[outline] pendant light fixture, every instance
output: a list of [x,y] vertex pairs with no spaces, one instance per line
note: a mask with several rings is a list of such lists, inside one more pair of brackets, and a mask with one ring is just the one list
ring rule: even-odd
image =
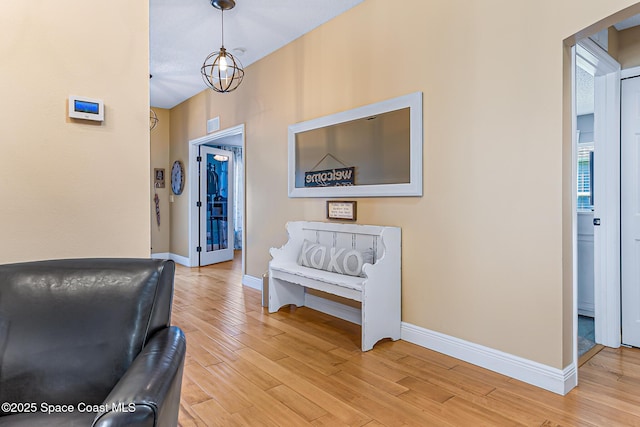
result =
[[[155,111],[150,108],[149,128],[151,132],[151,130],[153,130],[156,126],[159,120]],[[150,73],[149,76],[150,80],[152,77],[152,76]]]
[[150,109],[150,117],[149,122],[150,130],[153,130],[156,126],[159,120],[157,116],[157,115],[153,109]]
[[224,11],[232,9],[235,5],[235,0],[211,0],[211,5],[221,11],[222,23],[222,42],[220,50],[212,53],[206,58],[201,68],[201,74],[206,85],[217,92],[224,93],[233,91],[239,86],[243,79],[244,75],[244,71],[239,60],[234,57],[231,53],[227,52],[224,46]]

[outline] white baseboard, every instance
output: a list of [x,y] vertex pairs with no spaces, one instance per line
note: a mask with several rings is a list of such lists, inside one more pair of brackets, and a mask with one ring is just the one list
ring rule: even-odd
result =
[[263,282],[262,279],[257,277],[248,275],[244,275],[242,279],[242,283],[243,285],[257,290],[262,291]]
[[189,257],[186,257],[171,253],[170,255],[170,259],[171,259],[177,263],[187,267],[192,267]]
[[360,309],[356,308],[330,300],[311,294],[305,294],[305,306],[313,309],[336,317],[356,324],[361,325],[361,321],[362,317]]
[[168,253],[153,253],[149,256],[153,259],[170,259],[170,254]]
[[191,267],[190,262],[188,257],[185,257],[171,253],[153,253],[149,256],[153,259],[170,259],[176,262],[177,263],[187,267]]
[[401,339],[470,363],[553,392],[558,394],[564,395],[577,385],[577,371],[575,362],[562,370],[545,365],[507,353],[463,340],[403,322],[401,328]]

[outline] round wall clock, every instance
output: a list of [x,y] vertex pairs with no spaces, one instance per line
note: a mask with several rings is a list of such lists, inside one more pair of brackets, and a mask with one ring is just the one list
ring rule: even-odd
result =
[[180,160],[176,160],[173,164],[171,172],[171,187],[174,194],[179,195],[181,194],[184,188],[185,180],[184,164]]

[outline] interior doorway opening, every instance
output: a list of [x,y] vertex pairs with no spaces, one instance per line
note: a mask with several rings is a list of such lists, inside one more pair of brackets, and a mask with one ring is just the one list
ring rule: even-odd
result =
[[[199,160],[202,150],[213,151],[221,149],[212,147],[225,147],[227,152],[231,151],[228,157],[238,157],[243,158],[245,147],[245,129],[243,124],[216,132],[189,142],[189,187],[188,191],[189,201],[189,257],[190,265],[195,266],[205,265],[209,263],[201,264],[203,260],[202,253],[208,243],[207,228],[207,170],[202,170]],[[246,233],[244,233],[246,221],[245,198],[245,178],[244,167],[234,170],[234,178],[227,191],[233,191],[236,201],[235,206],[227,208],[229,216],[228,222],[216,217],[216,226],[210,230],[211,236],[211,248],[219,249],[223,240],[225,248],[231,249],[233,259],[236,246],[241,254],[242,270],[243,278],[246,273],[246,251],[242,250],[246,245]],[[222,206],[222,199],[228,198],[230,194],[212,194],[211,203],[211,209]],[[215,230],[225,230],[225,236],[218,234],[216,244],[213,240]],[[232,169],[237,160],[230,163]],[[238,222],[238,226],[230,226],[234,222]],[[205,195],[203,200],[202,191]]]
[[598,344],[614,347],[620,347],[620,125],[620,64],[592,39],[583,39],[574,48],[572,73],[573,81],[573,176],[572,182],[574,199],[573,227],[574,233],[574,360],[578,363],[590,354],[589,350]]

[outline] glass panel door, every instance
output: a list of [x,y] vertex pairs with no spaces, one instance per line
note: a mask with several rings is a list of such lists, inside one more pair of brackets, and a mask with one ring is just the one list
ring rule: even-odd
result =
[[200,164],[200,199],[201,203],[200,214],[200,266],[226,261],[233,259],[233,203],[233,152],[202,146],[200,153],[202,160]]

